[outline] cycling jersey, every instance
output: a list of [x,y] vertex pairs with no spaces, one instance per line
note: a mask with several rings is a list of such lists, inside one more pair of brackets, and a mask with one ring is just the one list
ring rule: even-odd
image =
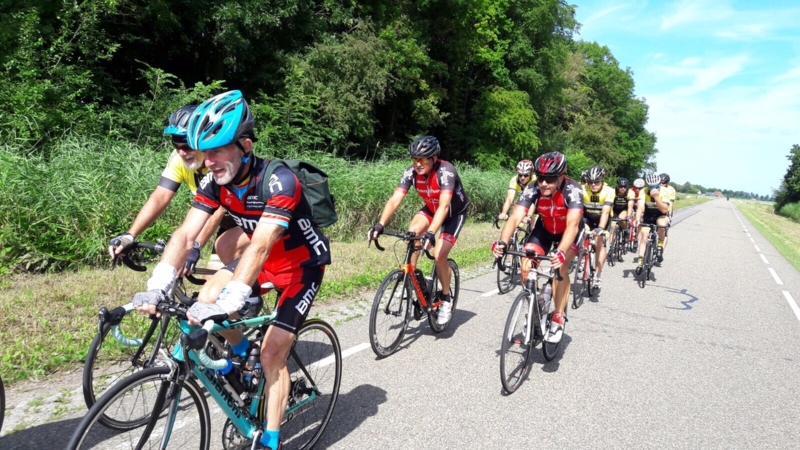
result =
[[[663,215],[663,213],[659,210],[655,199],[650,196],[650,189],[646,187],[644,195],[645,205],[645,213],[655,214],[657,212]],[[669,190],[661,191],[663,190],[659,189],[658,195],[662,202],[669,205],[670,201],[670,194]]]
[[269,161],[253,156],[249,182],[239,197],[231,185],[219,186],[214,179],[212,173],[208,173],[201,181],[192,206],[212,215],[219,207],[225,208],[239,227],[250,237],[259,223],[277,224],[287,229],[274,244],[264,265],[264,269],[273,274],[278,274],[306,268],[325,266],[331,263],[329,242],[314,222],[309,204],[304,195],[299,180],[289,168],[282,165],[278,166],[269,180],[264,180],[265,171]]
[[553,195],[549,197],[541,196],[537,183],[530,183],[523,192],[516,204],[528,210],[532,205],[536,204],[536,212],[546,231],[554,235],[562,234],[566,228],[566,217],[569,210],[580,210],[582,214],[584,209],[583,198],[583,192],[579,184],[573,180],[565,178],[560,186]]
[[642,198],[641,195],[641,190],[637,190],[634,188],[632,188],[628,190],[627,199],[629,201],[633,201],[633,210],[636,211],[638,203],[638,199]]
[[396,188],[406,193],[412,185],[423,200],[426,206],[431,212],[435,213],[439,205],[439,199],[441,191],[452,191],[453,193],[450,203],[449,217],[455,216],[465,212],[470,203],[455,168],[451,163],[441,159],[436,162],[428,175],[418,175],[412,165],[404,173]]
[[[510,180],[508,190],[514,190],[518,195],[524,190],[527,185],[525,186],[520,185],[518,180],[518,176],[514,175]],[[529,180],[528,186],[536,180],[536,175],[531,175],[530,182]]]
[[612,207],[612,211],[613,215],[618,217],[621,212],[627,211],[627,207],[628,203],[627,193],[620,195],[616,195],[616,191]]
[[665,192],[665,197],[668,198],[671,203],[673,203],[676,199],[676,193],[675,189],[671,186],[664,186],[662,185],[659,190],[664,190]]
[[594,222],[601,217],[603,208],[606,206],[611,207],[615,198],[615,193],[613,188],[604,183],[603,184],[601,190],[597,193],[592,192],[589,185],[583,185],[584,214],[586,218]]
[[191,170],[186,167],[177,151],[174,150],[171,154],[166,166],[161,175],[158,185],[176,193],[181,184],[186,183],[193,195],[196,195],[198,185],[200,181],[206,174],[208,170],[204,165],[196,170]]

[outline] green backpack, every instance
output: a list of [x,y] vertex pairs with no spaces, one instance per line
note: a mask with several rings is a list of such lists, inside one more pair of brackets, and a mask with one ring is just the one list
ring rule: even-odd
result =
[[335,200],[329,189],[328,177],[326,173],[312,164],[304,161],[296,160],[288,160],[274,159],[270,161],[265,173],[265,181],[268,181],[279,164],[282,164],[290,169],[298,178],[302,186],[303,192],[311,208],[313,217],[312,218],[318,227],[323,228],[333,225],[338,220],[338,216],[335,210]]

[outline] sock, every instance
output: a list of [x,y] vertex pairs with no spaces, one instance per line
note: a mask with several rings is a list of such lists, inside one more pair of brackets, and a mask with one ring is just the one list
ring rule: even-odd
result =
[[659,240],[657,245],[658,245],[659,248],[663,248],[664,245],[664,241],[663,240]]
[[260,443],[265,446],[273,450],[278,450],[279,442],[279,430],[265,430],[265,431],[261,438]]
[[242,357],[246,357],[250,346],[250,343],[247,338],[245,338],[237,344],[231,347],[232,353],[233,355],[237,355]]

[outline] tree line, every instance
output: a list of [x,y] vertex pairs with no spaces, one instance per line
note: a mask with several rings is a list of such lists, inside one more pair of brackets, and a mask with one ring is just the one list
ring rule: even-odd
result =
[[160,135],[164,118],[173,110],[225,89],[242,89],[257,116],[258,152],[279,155],[308,150],[370,161],[401,156],[412,137],[428,132],[440,138],[444,157],[486,168],[510,167],[520,158],[532,158],[549,150],[567,153],[573,177],[593,163],[603,164],[613,176],[637,177],[643,168],[655,169],[656,135],[644,129],[649,115],[646,100],[635,95],[632,69],[621,67],[607,46],[580,40],[574,7],[563,0],[458,0],[329,2],[317,0],[85,0],[81,1],[33,0],[18,2],[4,0],[0,4],[0,141],[21,153],[46,155],[53,145],[71,134],[135,142],[140,148],[165,145]]

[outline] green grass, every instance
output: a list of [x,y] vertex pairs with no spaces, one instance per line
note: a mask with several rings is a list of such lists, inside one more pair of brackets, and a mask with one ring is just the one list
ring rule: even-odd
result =
[[781,216],[789,218],[795,222],[800,223],[800,202],[796,203],[791,203],[787,204],[780,208],[778,212]]
[[688,207],[704,203],[715,198],[713,197],[704,196],[700,196],[693,194],[686,194],[678,193],[676,199],[674,210],[675,211]]
[[755,227],[796,269],[800,271],[800,224],[781,216],[773,214],[774,203],[755,201],[733,200],[735,204],[742,213]]

